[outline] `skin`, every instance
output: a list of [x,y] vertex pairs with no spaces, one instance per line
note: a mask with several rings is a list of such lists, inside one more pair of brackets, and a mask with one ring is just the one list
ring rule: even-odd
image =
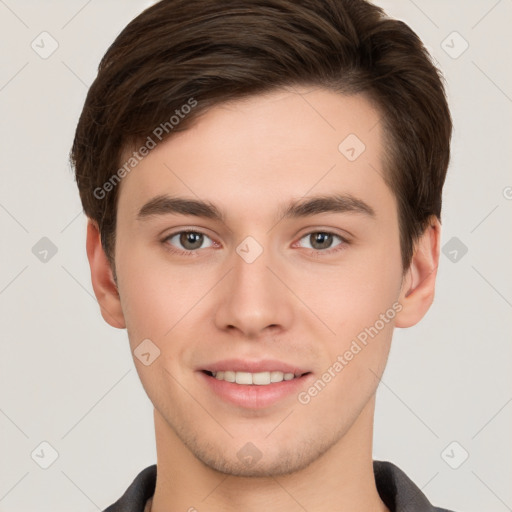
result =
[[[87,249],[93,286],[105,320],[114,327],[127,328],[132,352],[146,338],[160,349],[160,356],[148,366],[133,358],[143,386],[154,406],[158,474],[155,495],[146,508],[156,512],[185,510],[234,511],[244,510],[291,511],[387,511],[376,490],[372,466],[372,442],[375,393],[386,364],[394,327],[408,327],[420,321],[432,303],[439,252],[440,225],[435,218],[417,243],[411,265],[404,273],[401,263],[396,197],[383,180],[383,139],[378,111],[362,96],[344,96],[322,89],[282,90],[220,105],[207,112],[193,127],[159,144],[120,184],[115,255],[117,286],[102,248],[95,222],[88,222]],[[308,404],[299,403],[296,392],[267,407],[254,410],[226,403],[207,387],[196,369],[225,358],[258,359],[271,358],[308,368],[311,373],[306,390],[345,352],[359,333],[376,322],[395,303],[402,309]],[[375,216],[354,212],[332,212],[275,222],[281,207],[291,201],[334,192],[349,194],[373,208]],[[147,201],[161,193],[210,201],[225,213],[225,222],[189,215],[164,214],[138,219],[136,214]],[[182,230],[204,232],[204,241],[192,256],[171,253],[168,246],[184,251],[191,246],[180,244],[180,237],[166,238]],[[367,146],[364,152],[352,163],[337,148],[352,132]],[[264,250],[252,264],[237,255],[236,248],[250,234]],[[262,456],[255,465],[244,464],[236,453],[250,441]],[[312,234],[326,231],[342,236],[319,249]]]

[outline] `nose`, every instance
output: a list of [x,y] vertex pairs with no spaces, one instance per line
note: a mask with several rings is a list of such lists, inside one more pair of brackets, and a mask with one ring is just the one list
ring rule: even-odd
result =
[[278,255],[272,255],[270,249],[265,249],[253,260],[255,250],[262,250],[250,245],[244,247],[242,243],[231,259],[232,269],[222,281],[217,289],[218,306],[215,313],[215,323],[218,328],[225,331],[233,331],[247,339],[256,339],[290,329],[293,319],[293,296],[285,284],[286,278],[283,261],[280,262]]

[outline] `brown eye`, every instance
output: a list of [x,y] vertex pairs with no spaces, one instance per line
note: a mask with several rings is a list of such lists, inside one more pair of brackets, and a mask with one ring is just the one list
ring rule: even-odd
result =
[[324,249],[329,248],[332,244],[333,239],[333,235],[329,233],[315,233],[310,235],[311,246],[315,249]]
[[194,250],[200,248],[202,244],[204,236],[202,234],[195,232],[184,232],[180,234],[179,241],[185,249]]
[[204,248],[205,241],[211,241],[206,247],[212,246],[211,239],[206,235],[200,232],[192,231],[180,231],[169,236],[163,242],[171,246],[173,250],[180,252],[191,252]]
[[[343,246],[348,242],[339,235],[334,233],[319,231],[317,232],[312,232],[302,237],[301,239],[306,241],[305,247],[316,251],[320,251],[328,253],[331,249],[334,251]],[[337,239],[341,242],[335,243],[335,239]]]

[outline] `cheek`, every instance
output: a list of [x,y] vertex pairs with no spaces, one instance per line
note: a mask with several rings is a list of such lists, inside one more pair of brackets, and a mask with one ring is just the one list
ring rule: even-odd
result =
[[[185,313],[186,306],[192,299],[193,293],[190,286],[185,286],[178,270],[168,267],[164,268],[161,263],[151,258],[151,255],[144,251],[131,247],[128,257],[119,258],[118,274],[121,302],[131,342],[135,343],[140,339],[148,338],[157,340],[163,337]],[[127,255],[120,244],[120,253]]]
[[325,322],[335,331],[335,335],[322,336],[323,341],[319,350],[322,363],[318,368],[317,380],[313,387],[304,391],[303,400],[311,400],[313,416],[322,416],[326,425],[349,425],[374,393],[384,370],[389,352],[393,330],[394,318],[400,305],[396,303],[398,285],[400,273],[371,272],[367,265],[364,272],[354,272],[335,281],[330,282],[324,305]]
[[342,372],[345,376],[338,381],[348,380],[351,386],[362,381],[371,383],[376,379],[369,369],[378,374],[382,371],[389,352],[395,317],[401,306],[397,301],[399,297],[402,273],[399,245],[384,243],[370,251],[360,251],[354,259],[346,267],[342,266],[324,282],[322,304],[317,306],[324,314],[323,319],[336,334],[325,338],[328,342],[324,346],[327,358],[326,368],[338,361],[338,356],[342,356],[344,368]]
[[399,296],[401,281],[401,270],[400,261],[393,257],[389,257],[384,252],[366,255],[361,255],[354,264],[340,265],[339,269],[323,279],[322,287],[317,285],[315,295],[318,301],[317,309],[329,317],[336,335],[345,339],[355,335],[361,330],[374,324],[395,302]]

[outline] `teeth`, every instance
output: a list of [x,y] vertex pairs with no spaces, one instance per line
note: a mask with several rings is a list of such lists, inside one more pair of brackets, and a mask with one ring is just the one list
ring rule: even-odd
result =
[[237,384],[244,384],[248,385],[253,383],[253,377],[251,373],[245,372],[236,372],[235,376],[235,380]]
[[277,382],[281,382],[283,380],[284,376],[283,372],[277,371],[274,371],[270,372],[270,381],[273,383]]
[[223,380],[229,382],[235,382],[242,385],[267,385],[274,383],[282,382],[283,380],[287,381],[301,376],[290,373],[284,373],[280,371],[262,372],[254,373],[246,372],[224,371],[218,371],[211,374],[218,380]]
[[[226,371],[224,372],[218,372],[219,374],[224,373],[224,380],[230,382],[235,382],[236,378],[236,376],[235,372],[231,371]],[[218,379],[221,380],[221,378]]]

